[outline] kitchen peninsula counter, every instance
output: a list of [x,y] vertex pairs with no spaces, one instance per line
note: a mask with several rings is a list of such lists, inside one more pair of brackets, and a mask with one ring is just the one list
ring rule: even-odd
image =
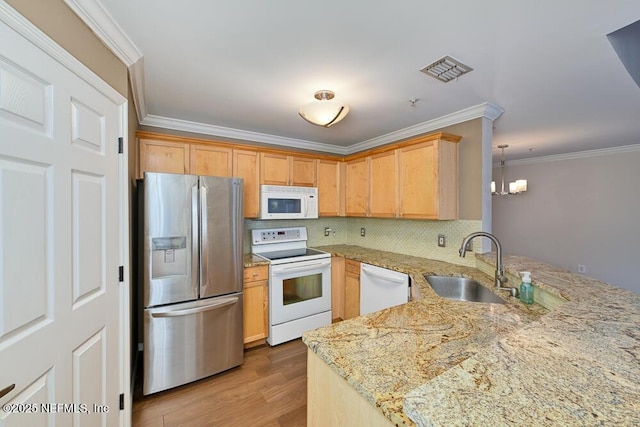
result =
[[[531,271],[534,285],[564,302],[555,304],[550,311],[538,305],[526,306],[502,293],[507,304],[472,303],[446,300],[437,296],[422,277],[423,273],[472,277],[491,288],[493,278],[479,269],[421,258],[347,245],[319,247],[333,254],[410,274],[419,291],[418,300],[305,333],[302,338],[311,351],[325,363],[393,424],[400,426],[482,425],[634,425],[640,422],[640,295],[595,280],[522,257],[504,256],[504,265],[514,277],[520,271]],[[495,264],[495,254],[477,255],[478,264]]]

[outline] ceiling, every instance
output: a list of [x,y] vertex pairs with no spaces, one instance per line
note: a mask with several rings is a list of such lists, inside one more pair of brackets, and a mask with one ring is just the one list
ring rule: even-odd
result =
[[[640,144],[640,89],[626,70],[607,38],[608,34],[640,19],[639,0],[541,0],[529,3],[500,0],[465,0],[449,3],[422,0],[368,1],[325,0],[320,2],[274,0],[270,1],[194,0],[185,3],[165,0],[98,0],[107,13],[128,38],[127,42],[142,56],[133,75],[138,110],[143,124],[341,153],[444,123],[447,118],[464,117],[464,112],[495,106],[499,116],[494,122],[493,146],[509,144],[505,154],[508,160],[620,146]],[[328,129],[309,124],[298,116],[298,107],[313,100],[314,91],[328,89],[351,108],[348,117]],[[473,68],[470,73],[446,84],[418,71],[447,54]],[[64,0],[69,4],[85,0]],[[494,158],[501,153],[494,147]],[[413,107],[409,99],[418,99]]]

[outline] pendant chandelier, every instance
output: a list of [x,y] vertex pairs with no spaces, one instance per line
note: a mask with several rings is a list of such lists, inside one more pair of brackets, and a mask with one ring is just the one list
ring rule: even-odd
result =
[[349,107],[333,100],[335,96],[334,92],[327,90],[322,90],[315,93],[314,97],[318,100],[302,106],[299,110],[299,115],[304,119],[312,124],[324,127],[329,127],[342,120],[349,113]]
[[505,162],[504,155],[504,149],[509,147],[506,144],[497,146],[502,150],[501,157],[500,167],[501,177],[501,185],[500,192],[496,192],[496,185],[495,181],[491,181],[491,191],[493,195],[501,195],[518,194],[527,191],[527,179],[518,179],[514,181],[508,183],[508,191],[505,190],[504,171]]

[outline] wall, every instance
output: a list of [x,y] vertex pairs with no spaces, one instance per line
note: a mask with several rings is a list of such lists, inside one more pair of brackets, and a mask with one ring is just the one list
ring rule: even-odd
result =
[[[479,230],[481,221],[464,220],[450,221],[407,220],[397,219],[354,218],[323,218],[315,220],[293,220],[261,221],[245,220],[245,251],[249,253],[251,245],[250,234],[250,229],[302,226],[307,227],[308,237],[308,246],[313,247],[326,245],[347,244],[421,257],[445,261],[462,265],[475,266],[474,257],[468,256],[464,258],[459,257],[458,250],[464,237],[470,233]],[[446,234],[446,247],[437,247],[438,234]],[[333,231],[329,237],[324,236],[324,227],[329,227]],[[360,227],[365,227],[365,237],[360,236]]]
[[459,183],[459,219],[466,220],[482,220],[482,119],[475,119],[469,121],[447,127],[439,130],[440,131],[454,134],[462,137],[459,143],[459,163],[458,167]]
[[126,97],[128,92],[127,75],[127,68],[93,33],[67,5],[61,0],[6,0],[8,4],[15,9],[66,50],[116,90]]
[[[528,192],[519,195],[493,196],[493,231],[501,241],[505,252],[532,258],[576,272],[579,264],[584,265],[588,276],[640,293],[640,224],[640,194],[638,188],[640,181],[640,145],[612,150],[600,150],[578,153],[580,157],[572,156],[558,156],[506,163],[505,172],[505,182],[520,177],[528,179]],[[494,178],[499,181],[500,174],[499,169],[494,169]]]

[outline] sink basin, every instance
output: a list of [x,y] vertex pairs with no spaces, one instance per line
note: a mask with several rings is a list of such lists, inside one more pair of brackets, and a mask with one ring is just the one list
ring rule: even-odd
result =
[[429,284],[438,295],[444,298],[452,300],[473,302],[496,303],[505,304],[504,300],[493,293],[485,287],[476,281],[472,279],[461,277],[443,276],[427,275],[423,275]]

